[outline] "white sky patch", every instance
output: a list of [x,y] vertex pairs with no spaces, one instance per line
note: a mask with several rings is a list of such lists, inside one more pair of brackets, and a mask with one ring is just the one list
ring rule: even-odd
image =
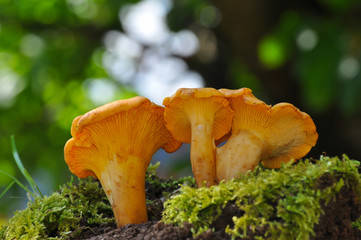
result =
[[117,87],[114,83],[107,79],[88,79],[84,82],[84,86],[87,94],[89,98],[95,105],[99,106],[112,101],[115,97]]
[[114,79],[123,84],[131,84],[136,72],[137,64],[142,54],[142,46],[137,42],[123,33],[116,31],[109,31],[105,36],[104,41],[107,51],[103,56],[103,64],[109,73]]
[[198,51],[199,47],[199,43],[198,39],[194,33],[192,31],[188,30],[182,30],[178,32],[173,34],[170,42],[171,48],[171,52],[174,54],[184,57],[188,57],[194,54]]
[[199,49],[200,44],[198,38],[192,31],[185,29],[175,33],[170,31],[167,26],[166,17],[172,6],[171,0],[144,0],[136,4],[130,5],[122,9],[119,15],[125,32],[113,31],[108,32],[104,38],[104,43],[107,50],[103,56],[103,64],[112,78],[121,83],[130,86],[140,95],[148,98],[152,101],[161,105],[164,98],[173,94],[179,88],[184,87],[195,88],[204,86],[204,82],[201,76],[197,73],[190,71],[185,61],[179,57],[188,57],[194,55]]
[[161,54],[156,51],[149,50],[144,53],[143,61],[141,65],[140,70],[148,74],[155,75],[157,78],[162,79],[166,82],[171,82],[173,81],[185,72],[188,68],[186,64],[182,59],[170,56],[165,55],[165,56]]
[[119,55],[123,55],[130,58],[138,58],[141,56],[142,52],[142,46],[137,42],[123,33],[116,31],[109,31],[105,36],[104,41],[105,45],[109,51],[113,52]]
[[196,88],[203,87],[204,85],[202,77],[198,73],[190,72],[185,75],[186,78],[182,78],[167,84],[163,83],[166,80],[157,78],[153,75],[142,75],[138,81],[143,83],[141,86],[136,88],[140,95],[149,98],[153,102],[159,105],[162,105],[163,99],[170,96],[176,92],[180,88]]
[[[157,104],[161,105],[164,98],[169,96],[176,92],[177,89],[182,87],[187,88],[196,88],[205,86],[202,77],[198,73],[189,71],[186,64],[182,59],[158,55],[149,51],[145,56],[141,71],[136,77],[134,86],[136,91],[141,95],[148,98]],[[155,62],[157,64],[151,64]]]
[[135,39],[142,43],[154,45],[155,44],[162,44],[169,37],[170,33],[166,21],[166,16],[169,10],[171,5],[170,1],[154,0],[145,0],[135,4],[123,9],[120,14],[121,22],[126,33]]
[[182,88],[197,88],[204,87],[204,81],[202,77],[199,73],[193,71],[189,71],[181,77],[183,78],[176,81],[175,84],[171,87],[173,87],[172,94],[176,92],[177,89]]
[[137,68],[135,61],[127,58],[123,56],[114,54],[112,53],[106,53],[103,57],[103,63],[109,74],[117,81],[123,84],[130,85],[132,84],[134,76],[135,76],[136,72],[136,66]]

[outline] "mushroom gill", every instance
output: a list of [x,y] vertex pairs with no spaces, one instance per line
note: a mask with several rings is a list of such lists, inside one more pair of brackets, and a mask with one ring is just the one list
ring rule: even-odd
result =
[[153,103],[143,97],[135,97],[127,100],[119,100],[102,106],[74,119],[71,129],[72,138],[66,143],[64,150],[65,160],[71,172],[81,178],[92,176],[99,179],[112,207],[118,227],[131,223],[139,223],[147,221],[147,214],[145,192],[145,173],[153,154],[161,147],[168,152],[174,152],[181,146],[180,142],[176,141],[165,126],[164,117],[164,108]]
[[184,88],[176,90],[178,91],[170,97],[164,99],[163,104],[165,107],[165,116],[166,126],[177,140],[191,144],[191,155],[190,157],[193,172],[198,188],[204,185],[208,187],[216,184],[216,177],[215,154],[216,153],[215,140],[218,140],[230,131],[233,116],[233,112],[223,94],[212,88]]
[[289,161],[292,159],[299,159],[306,155],[316,143],[318,136],[315,125],[310,116],[289,103],[280,103],[271,107],[255,97],[250,89],[246,88],[237,90],[219,89],[225,95],[235,113],[232,126],[231,134],[227,142],[221,147],[217,148],[216,166],[217,164],[217,181],[228,180],[255,168],[261,162],[265,167],[272,168],[279,168],[281,164]]

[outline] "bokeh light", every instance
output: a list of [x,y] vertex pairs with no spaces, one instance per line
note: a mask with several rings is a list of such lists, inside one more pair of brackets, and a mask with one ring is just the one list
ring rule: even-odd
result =
[[166,15],[170,9],[171,5],[171,0],[145,0],[136,4],[127,6],[121,11],[120,15],[120,19],[125,30],[131,37],[144,44],[155,45],[164,43],[168,39],[169,35],[169,31],[166,22]]
[[354,78],[358,75],[360,70],[360,65],[356,58],[350,57],[346,57],[342,59],[341,60],[339,66],[338,71],[341,77],[345,80],[349,80]]
[[317,33],[311,29],[303,29],[298,35],[296,41],[299,48],[305,51],[308,51],[313,49],[316,45],[318,41]]
[[35,57],[39,55],[43,51],[44,47],[44,43],[43,41],[40,37],[33,34],[28,34],[24,36],[23,36],[20,42],[20,51],[25,55],[29,57]]
[[272,37],[268,37],[263,39],[259,46],[258,53],[260,61],[268,68],[271,69],[277,68],[283,64],[286,58],[286,51],[284,45],[279,40],[279,39]]
[[99,106],[115,100],[116,91],[117,87],[114,83],[106,79],[87,79],[84,83],[85,92],[89,98],[95,105]]
[[11,107],[16,99],[15,99],[18,94],[25,88],[25,83],[23,79],[15,72],[11,71],[10,69],[2,68],[0,71],[0,107],[6,108]]
[[[106,49],[103,60],[104,66],[112,77],[121,83],[134,88],[136,92],[145,97],[158,104],[162,104],[163,99],[172,94],[180,87],[201,87],[205,85],[201,75],[189,70],[187,65],[181,57],[189,57],[197,53],[199,46],[199,42],[197,36],[191,31],[186,29],[175,32],[170,31],[167,26],[166,19],[167,13],[171,10],[172,6],[171,1],[151,0],[146,0],[135,4],[126,6],[120,13],[121,22],[124,29],[124,33],[117,31],[110,31],[105,35],[104,42]],[[94,95],[100,95],[100,92],[94,92]]]
[[218,8],[214,7],[215,6],[208,5],[201,10],[200,15],[200,23],[204,26],[208,28],[212,28],[217,26],[220,23],[222,15]]

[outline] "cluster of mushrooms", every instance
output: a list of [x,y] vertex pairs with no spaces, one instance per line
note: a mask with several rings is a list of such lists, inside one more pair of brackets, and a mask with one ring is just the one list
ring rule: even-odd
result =
[[[71,129],[72,138],[67,142],[64,149],[65,159],[71,172],[80,178],[92,176],[100,181],[112,207],[118,227],[131,223],[140,223],[148,221],[145,192],[145,174],[153,154],[161,148],[168,152],[174,152],[184,143],[191,143],[191,163],[194,176],[198,187],[215,185],[224,180],[228,180],[252,170],[260,163],[269,168],[279,168],[282,163],[305,156],[316,143],[318,136],[315,125],[310,116],[288,103],[280,103],[272,107],[257,99],[247,87],[236,90],[205,88],[188,89],[183,87],[170,97],[165,98],[162,106],[156,105],[146,98],[138,96],[127,100],[120,100],[106,104],[74,119]],[[216,147],[219,143],[227,141],[222,147]]]

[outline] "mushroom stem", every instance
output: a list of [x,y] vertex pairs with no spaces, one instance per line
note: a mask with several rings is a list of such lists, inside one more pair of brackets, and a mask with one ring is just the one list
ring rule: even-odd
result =
[[122,157],[117,154],[114,154],[113,158],[109,159],[109,163],[104,171],[108,173],[105,174],[100,173],[99,179],[112,207],[114,214],[117,226],[120,227],[130,223],[138,224],[147,221],[147,213],[145,191],[145,174],[146,170],[144,167],[144,162],[150,162],[148,161],[141,161],[138,157],[130,155],[129,157]]
[[233,177],[241,174],[245,174],[247,171],[252,170],[258,165],[261,159],[263,150],[264,143],[262,139],[255,131],[242,129],[237,132],[233,133],[225,145],[217,149],[216,163],[217,169],[217,180],[229,180]]
[[210,124],[210,122],[199,123],[198,121],[192,121],[191,126],[192,131],[191,144],[191,152],[190,156],[191,160],[192,170],[194,174],[197,185],[199,187],[203,186],[204,183],[207,188],[215,184],[216,169],[215,168],[215,146],[213,134],[213,124]]

